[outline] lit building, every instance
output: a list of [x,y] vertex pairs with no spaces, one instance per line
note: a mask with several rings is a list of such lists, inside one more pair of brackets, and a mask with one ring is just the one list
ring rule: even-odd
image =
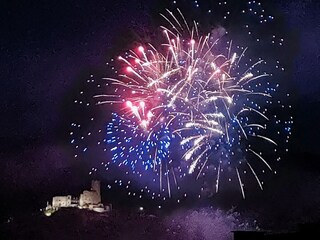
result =
[[55,208],[66,207],[70,207],[71,205],[71,195],[67,195],[69,196],[57,196],[53,197],[52,202],[52,207]]
[[44,209],[44,213],[48,216],[49,216],[53,213],[61,208],[73,207],[77,207],[81,209],[87,209],[92,210],[98,212],[110,212],[112,207],[111,208],[111,204],[104,206],[105,205],[101,202],[100,181],[94,180],[92,180],[91,185],[91,189],[89,190],[84,190],[82,194],[81,193],[79,199],[75,198],[70,195],[64,196],[54,196],[52,199],[52,206],[47,203],[47,207]]

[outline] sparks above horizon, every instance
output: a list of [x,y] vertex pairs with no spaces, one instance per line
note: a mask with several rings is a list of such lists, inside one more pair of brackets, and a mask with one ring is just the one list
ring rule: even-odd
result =
[[[154,185],[158,185],[158,190],[152,190],[154,196],[156,192],[171,197],[175,189],[180,189],[179,184],[187,175],[192,175],[194,179],[214,182],[214,192],[218,192],[221,185],[221,179],[226,178],[230,181],[235,177],[242,195],[245,199],[245,192],[243,175],[249,173],[253,176],[259,187],[263,190],[263,183],[256,168],[264,173],[265,169],[275,172],[263,152],[276,154],[278,146],[273,129],[280,121],[276,116],[268,113],[269,106],[282,103],[274,101],[273,96],[280,84],[269,81],[273,74],[264,69],[267,63],[262,57],[251,56],[247,53],[248,47],[236,45],[227,37],[228,31],[221,26],[212,29],[210,33],[202,34],[195,20],[191,25],[178,8],[175,14],[167,9],[167,14],[161,14],[169,27],[161,26],[162,43],[157,45],[145,43],[118,57],[118,67],[116,71],[121,73],[115,78],[105,78],[106,86],[114,92],[110,94],[98,94],[94,96],[98,105],[116,105],[117,109],[112,115],[112,121],[107,124],[105,141],[113,156],[109,163],[125,168],[127,175],[147,176]],[[288,140],[291,130],[292,118],[284,123]],[[277,162],[281,158],[276,156]]]

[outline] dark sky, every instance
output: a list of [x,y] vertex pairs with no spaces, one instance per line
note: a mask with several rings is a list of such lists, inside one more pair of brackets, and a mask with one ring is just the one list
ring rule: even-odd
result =
[[[49,1],[43,1],[36,3],[24,3],[17,1],[1,1],[1,8],[1,79],[3,79],[3,85],[1,97],[1,112],[7,117],[1,119],[2,132],[1,139],[2,144],[16,151],[17,148],[34,141],[43,143],[52,141],[54,130],[61,118],[61,106],[64,102],[64,98],[76,83],[97,69],[103,69],[106,55],[112,47],[111,42],[121,28],[126,28],[139,9],[134,3],[130,3],[130,9],[126,7],[126,1],[114,1],[110,3],[106,1],[98,1],[94,3],[90,1],[83,1],[76,4],[72,1],[63,1],[56,3]],[[124,15],[129,16],[126,20]]]
[[[152,24],[157,8],[165,6],[158,1],[127,0],[99,1],[51,1],[44,0],[35,2],[19,1],[0,1],[0,77],[1,81],[0,96],[1,130],[0,141],[1,165],[5,184],[11,183],[18,189],[13,191],[15,197],[20,191],[37,190],[46,191],[40,187],[32,189],[31,185],[39,185],[39,181],[47,181],[48,186],[54,182],[64,182],[60,179],[56,179],[56,174],[74,179],[74,186],[79,177],[87,166],[80,166],[72,161],[66,131],[70,123],[66,113],[72,104],[70,95],[74,93],[79,85],[91,74],[98,76],[104,76],[106,61],[127,43],[121,36],[133,26],[142,26]],[[314,161],[318,160],[320,129],[318,121],[320,114],[320,61],[320,3],[315,0],[298,0],[286,1],[268,1],[282,20],[287,30],[294,38],[286,41],[294,41],[295,54],[287,53],[292,60],[292,64],[287,85],[293,92],[294,113],[295,117],[293,152],[308,153]],[[77,173],[71,169],[73,165],[77,165]],[[307,168],[307,164],[302,165]]]

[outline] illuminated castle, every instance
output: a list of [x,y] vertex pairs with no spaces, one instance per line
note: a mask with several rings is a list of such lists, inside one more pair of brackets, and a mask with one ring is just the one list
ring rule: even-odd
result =
[[61,208],[68,208],[77,207],[81,209],[87,209],[92,210],[98,212],[110,212],[111,210],[111,205],[104,206],[101,202],[100,181],[94,180],[92,180],[91,185],[91,189],[89,190],[85,190],[81,193],[79,198],[75,197],[70,196],[72,195],[62,196],[54,196],[52,199],[52,205],[48,204],[47,202],[47,206],[44,211],[45,215],[49,216],[53,213]]

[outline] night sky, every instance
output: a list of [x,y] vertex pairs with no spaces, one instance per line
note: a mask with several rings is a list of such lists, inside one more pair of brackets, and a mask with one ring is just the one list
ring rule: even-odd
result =
[[[34,210],[44,206],[46,201],[56,194],[76,193],[88,185],[90,178],[87,174],[91,167],[90,162],[82,162],[74,159],[69,137],[69,126],[73,119],[81,117],[73,115],[73,99],[85,81],[92,74],[97,78],[105,77],[107,73],[106,62],[131,45],[131,40],[136,38],[135,32],[140,34],[149,29],[159,25],[159,13],[167,7],[173,9],[172,1],[119,0],[115,1],[44,1],[34,3],[19,1],[0,1],[0,42],[1,116],[0,123],[1,129],[0,142],[1,170],[2,202],[6,215],[16,212],[24,204],[31,204],[23,209]],[[290,102],[293,106],[294,126],[288,154],[279,167],[277,176],[271,179],[265,191],[261,192],[257,187],[245,201],[238,198],[230,205],[237,204],[248,211],[264,212],[260,209],[277,209],[269,218],[292,213],[292,218],[317,214],[319,210],[312,212],[320,202],[319,178],[320,168],[320,153],[319,146],[320,128],[318,123],[320,115],[320,37],[320,3],[315,0],[293,0],[291,1],[264,1],[267,9],[279,18],[286,35],[288,47],[281,55],[289,58],[286,62],[288,70],[283,85],[291,94]],[[216,201],[222,203],[224,196],[220,195]],[[183,5],[192,5],[191,1],[184,0]],[[292,209],[300,208],[293,214]]]

